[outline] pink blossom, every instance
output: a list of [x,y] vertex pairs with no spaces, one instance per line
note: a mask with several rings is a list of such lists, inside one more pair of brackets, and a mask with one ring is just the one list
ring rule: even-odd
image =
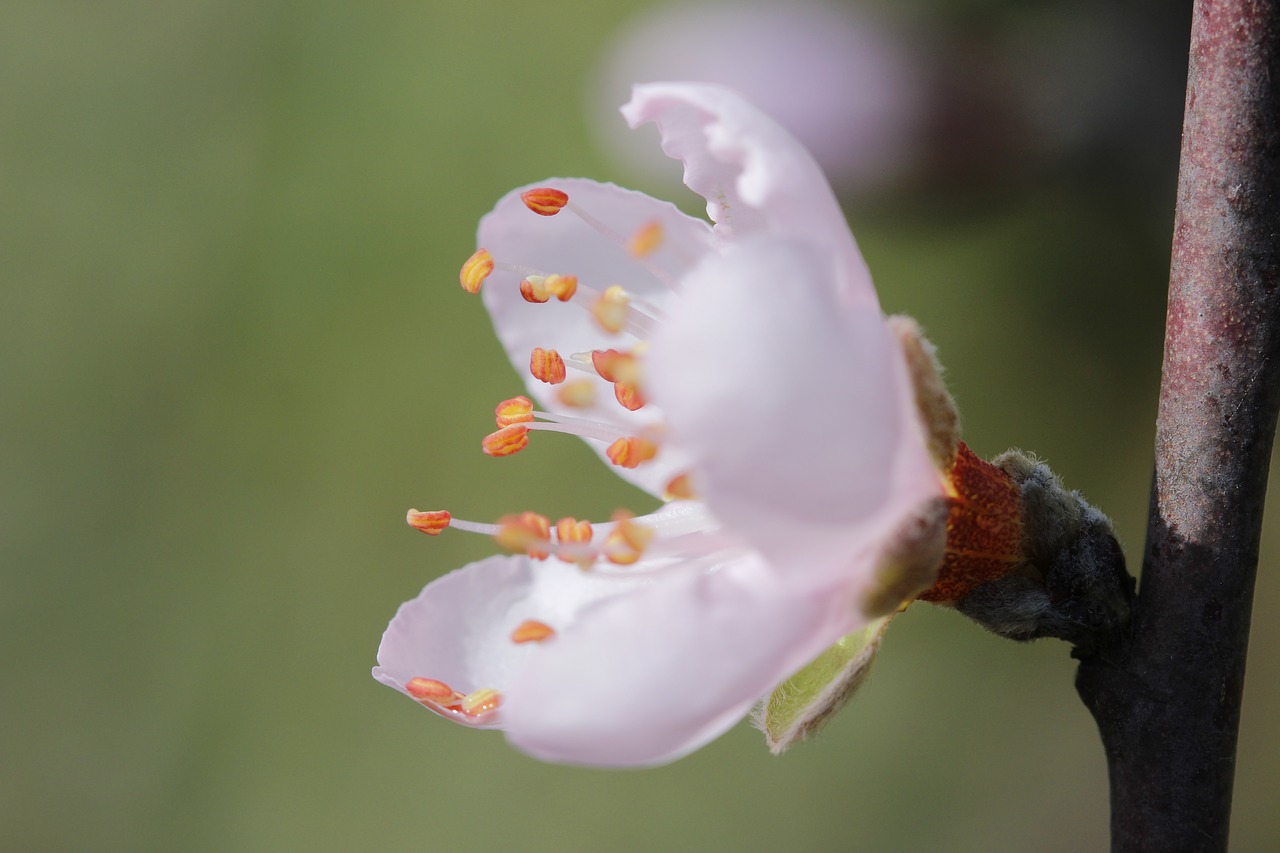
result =
[[[400,608],[383,637],[374,676],[444,717],[477,728],[501,728],[514,746],[540,759],[585,765],[653,765],[680,757],[726,731],[773,689],[842,637],[866,628],[929,584],[927,576],[900,590],[900,534],[944,498],[941,474],[931,457],[904,356],[881,313],[868,271],[824,176],[804,148],[772,121],[727,89],[673,82],[639,86],[622,112],[631,125],[657,124],[665,153],[684,162],[684,183],[706,199],[710,224],[645,195],[584,179],[551,179],[508,193],[479,224],[479,251],[462,271],[464,288],[481,291],[501,343],[524,378],[527,394],[498,406],[499,430],[484,441],[490,455],[507,455],[547,430],[581,435],[621,476],[667,502],[654,514],[587,526],[569,518],[555,524],[531,513],[487,525],[453,519],[446,513],[409,513],[413,526],[435,534],[446,526],[491,534],[516,555],[490,557],[441,577]],[[941,556],[940,530],[929,547]]]
[[636,80],[652,79],[656,73],[720,84],[740,92],[803,143],[839,191],[864,194],[891,186],[919,164],[932,103],[928,73],[933,59],[920,37],[908,38],[892,9],[872,10],[865,4],[819,0],[682,0],[645,7],[628,20],[602,51],[597,72],[592,75],[591,124],[625,173],[651,179],[667,178],[667,163],[643,146],[648,136],[628,135],[612,110]]

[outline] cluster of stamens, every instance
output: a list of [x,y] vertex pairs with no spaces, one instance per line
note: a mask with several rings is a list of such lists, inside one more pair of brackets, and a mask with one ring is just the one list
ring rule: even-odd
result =
[[[475,295],[495,269],[519,275],[519,293],[527,303],[542,304],[554,300],[575,304],[587,310],[599,328],[612,335],[629,333],[642,341],[630,349],[597,349],[564,355],[552,348],[535,347],[530,353],[529,372],[539,381],[555,387],[555,398],[565,409],[585,410],[596,406],[598,379],[612,384],[616,403],[630,413],[640,410],[647,404],[642,388],[641,363],[645,342],[662,322],[662,312],[638,299],[618,284],[596,289],[569,273],[538,270],[496,259],[482,247],[463,263],[459,277],[462,288]],[[448,511],[408,511],[407,522],[432,537],[450,527],[491,536],[503,549],[541,561],[553,557],[591,572],[602,560],[620,568],[638,563],[655,536],[655,527],[625,510],[616,511],[610,524],[594,526],[588,521],[565,517],[553,523],[545,516],[530,511],[506,516],[493,525],[456,519]],[[615,423],[535,410],[530,398],[519,396],[500,402],[495,409],[496,429],[481,441],[484,454],[504,458],[527,447],[532,430],[568,433],[606,444],[605,457],[616,466],[633,470],[658,456],[662,439],[658,428],[627,430]],[[651,263],[650,256],[663,244],[663,228],[657,220],[645,223],[627,239],[571,201],[565,192],[547,186],[523,192],[520,199],[532,213],[550,217],[569,210],[606,239],[618,245],[666,285],[677,288],[671,276]],[[464,695],[438,680],[413,677],[404,689],[425,707],[468,724],[479,724],[495,715],[503,699],[498,691],[486,687]],[[509,637],[516,644],[553,640],[556,630],[537,620],[524,620]],[[674,477],[663,492],[668,500],[693,498],[688,475]]]

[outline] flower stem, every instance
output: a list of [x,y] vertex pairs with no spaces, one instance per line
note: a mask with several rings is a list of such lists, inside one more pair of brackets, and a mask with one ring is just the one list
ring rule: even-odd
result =
[[1269,461],[1280,402],[1280,0],[1196,0],[1194,9],[1150,519],[1140,589],[1130,629],[1116,645],[1081,661],[1076,688],[1099,725],[1110,768],[1113,851],[1226,850],[1247,640]]

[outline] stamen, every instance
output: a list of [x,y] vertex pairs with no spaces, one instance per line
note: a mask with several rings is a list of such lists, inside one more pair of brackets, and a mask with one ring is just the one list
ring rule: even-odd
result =
[[551,295],[547,290],[545,286],[546,277],[541,275],[530,275],[521,279],[519,287],[522,296],[526,302],[538,304],[547,302]]
[[646,401],[636,386],[628,383],[616,382],[614,385],[615,393],[615,397],[619,404],[630,411],[636,411],[644,406]]
[[525,205],[532,211],[540,215],[547,216],[554,216],[569,203],[569,196],[561,190],[548,187],[540,187],[523,192],[521,198]]
[[593,316],[602,329],[613,334],[621,332],[627,321],[629,298],[625,290],[619,285],[612,285],[592,304],[591,311]]
[[563,517],[557,521],[555,529],[558,542],[567,543],[572,542],[581,543],[589,543],[593,535],[593,528],[589,519],[578,520],[572,517]]
[[410,509],[407,514],[406,520],[409,525],[428,535],[437,536],[452,523],[452,515],[447,511],[428,511],[420,512],[415,509]]
[[446,707],[460,704],[465,695],[454,690],[446,684],[437,680],[420,677],[416,677],[409,680],[405,685],[406,691],[414,698],[422,702],[428,702]]
[[661,224],[658,220],[653,220],[639,227],[627,241],[627,250],[633,257],[640,259],[649,255],[660,246],[663,236],[663,230]]
[[626,435],[618,425],[567,415],[534,410],[534,416],[544,420],[525,424],[530,429],[536,429],[575,435],[582,438],[606,442],[611,442]]
[[550,295],[554,295],[560,302],[568,302],[576,292],[578,284],[577,277],[572,275],[553,274],[545,277],[543,284],[544,288]]
[[478,293],[484,280],[491,274],[495,266],[494,260],[490,252],[482,248],[473,253],[464,263],[461,269],[459,278],[463,289],[472,294]]
[[496,425],[500,428],[507,427],[515,424],[532,422],[534,418],[531,400],[523,396],[518,396],[501,402],[495,409],[495,415]]
[[495,260],[494,265],[494,269],[512,273],[512,274],[525,278],[537,276],[545,277],[546,273],[542,270],[524,265]]
[[651,460],[657,455],[658,447],[653,441],[637,436],[618,438],[607,448],[606,455],[613,464],[623,468],[634,469],[644,462]]
[[513,454],[525,448],[528,443],[528,434],[529,426],[522,423],[513,423],[498,430],[486,436],[482,442],[482,449],[485,454],[494,457],[501,457]]
[[550,522],[547,517],[533,512],[525,512],[518,515],[508,516],[499,519],[499,529],[494,538],[499,546],[514,553],[522,552],[535,559],[546,559],[550,554]]
[[650,527],[635,523],[633,514],[625,510],[619,510],[614,513],[615,526],[606,537],[604,551],[606,558],[611,562],[621,565],[630,565],[636,563],[656,532]]
[[687,472],[678,475],[668,482],[664,488],[663,496],[665,500],[686,500],[693,499],[695,495],[691,485],[690,476]]
[[461,712],[470,717],[477,717],[495,710],[501,705],[502,697],[500,692],[492,688],[481,688],[465,696],[461,703]]
[[591,365],[605,382],[624,382],[634,384],[640,381],[640,361],[630,352],[619,352],[615,350],[591,350]]
[[533,642],[541,642],[554,637],[556,632],[549,626],[542,622],[535,620],[525,620],[512,632],[511,641],[518,644]]
[[588,408],[594,405],[596,393],[596,383],[592,380],[583,378],[570,381],[564,384],[557,392],[557,398],[561,404],[571,408]]
[[530,361],[530,371],[534,377],[547,384],[558,384],[565,381],[566,371],[563,359],[555,349],[548,350],[536,346],[531,352]]

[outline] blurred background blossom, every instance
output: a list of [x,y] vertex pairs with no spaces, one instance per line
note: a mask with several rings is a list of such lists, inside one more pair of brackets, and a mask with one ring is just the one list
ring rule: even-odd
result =
[[809,0],[785,3],[778,0],[707,0],[703,2],[679,2],[642,9],[600,50],[600,67],[591,84],[591,113],[602,147],[618,170],[649,181],[679,179],[679,173],[654,142],[657,134],[632,132],[617,117],[618,106],[626,101],[633,83],[663,80],[699,80],[733,87],[788,129],[812,152],[834,185],[851,192],[865,192],[894,183],[918,157],[931,94],[927,85],[931,63],[923,41],[914,42],[903,29],[862,7]]
[[[0,6],[0,848],[8,850],[400,850],[462,846],[536,850],[1078,850],[1106,845],[1105,765],[1091,719],[1073,695],[1068,649],[1055,643],[1015,646],[950,614],[920,606],[900,619],[868,687],[817,741],[775,760],[746,726],[671,767],[632,774],[544,766],[395,699],[368,676],[382,629],[397,605],[445,570],[492,551],[468,536],[429,541],[402,524],[406,507],[446,506],[469,518],[533,508],[550,515],[606,517],[618,505],[646,508],[584,448],[564,441],[494,461],[478,452],[494,404],[519,389],[481,308],[455,284],[492,202],[511,187],[555,174],[676,187],[640,172],[594,142],[605,116],[621,127],[608,87],[624,86],[628,43],[682,9],[573,0],[551,5],[476,0],[468,5],[122,0],[111,4],[12,0]],[[1131,561],[1137,563],[1145,525],[1189,4],[914,0],[898,4],[798,6],[830,20],[779,73],[815,66],[819,83],[790,83],[799,133],[812,141],[841,183],[856,233],[887,310],[917,315],[942,354],[965,418],[967,439],[984,456],[1016,444],[1042,454],[1072,485],[1114,515]],[[1241,850],[1273,849],[1280,836],[1280,628],[1264,616],[1280,603],[1274,521],[1265,532],[1240,750],[1233,840]],[[679,77],[676,47],[641,49],[642,59],[670,59],[644,76]],[[818,62],[818,45],[846,37],[862,47]],[[801,130],[801,120],[835,118],[843,130]]]

